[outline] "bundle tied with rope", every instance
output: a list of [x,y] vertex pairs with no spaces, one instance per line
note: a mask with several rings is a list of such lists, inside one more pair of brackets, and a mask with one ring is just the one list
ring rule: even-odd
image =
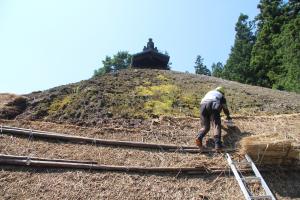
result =
[[240,143],[241,146],[240,151],[241,154],[248,154],[257,165],[274,165],[295,166],[300,167],[300,150],[294,140],[288,138],[284,138],[278,134],[267,134],[265,135],[258,135],[247,137],[242,139]]

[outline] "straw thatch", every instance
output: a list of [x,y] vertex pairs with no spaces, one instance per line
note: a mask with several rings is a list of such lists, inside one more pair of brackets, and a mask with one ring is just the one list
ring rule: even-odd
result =
[[13,119],[18,115],[20,114],[26,109],[27,105],[27,101],[28,99],[26,97],[12,94],[3,93],[1,94],[0,95],[0,118],[5,119]]
[[273,135],[259,135],[247,137],[243,138],[240,143],[241,144],[241,148],[240,152],[243,154],[248,154],[257,164],[262,165],[268,165],[272,164],[281,165],[290,165],[288,166],[300,165],[300,150],[293,144],[293,140],[289,139],[282,139],[276,134]]
[[[239,200],[244,198],[236,181],[232,176],[215,175],[200,175],[168,174],[164,173],[158,174],[147,174],[86,171],[82,170],[57,169],[23,168],[3,165],[0,168],[0,199],[173,199],[203,199],[218,200],[222,199]],[[43,157],[49,159],[92,160],[104,165],[125,165],[149,167],[197,167],[201,168],[228,167],[228,163],[222,154],[189,154],[152,150],[125,148],[69,143],[59,141],[53,142],[4,134],[0,132],[0,153],[34,157]],[[195,137],[200,128],[199,119],[184,118],[180,119],[172,118],[164,118],[152,125],[146,121],[135,126],[111,119],[101,126],[88,127],[37,121],[15,120],[0,120],[0,124],[19,127],[62,133],[79,136],[113,140],[121,140],[154,143],[193,145]],[[226,147],[236,148],[242,138],[251,135],[264,135],[264,133],[277,132],[282,136],[276,135],[276,140],[291,139],[299,145],[300,137],[299,131],[300,127],[300,114],[295,115],[285,115],[278,117],[274,116],[234,118],[235,128],[222,128],[222,136]],[[269,167],[275,171],[266,173],[262,173],[265,180],[278,200],[286,200],[298,198],[300,189],[300,173],[294,171],[284,172],[275,167]],[[231,157],[237,161],[245,156],[240,156],[235,153]],[[214,136],[213,129],[207,134],[206,141]]]

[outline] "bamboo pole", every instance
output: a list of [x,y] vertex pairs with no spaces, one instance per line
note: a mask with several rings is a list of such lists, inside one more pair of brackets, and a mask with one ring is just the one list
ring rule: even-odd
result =
[[[6,133],[16,135],[46,139],[58,139],[64,141],[76,143],[85,143],[101,145],[115,146],[128,147],[143,148],[156,149],[171,152],[175,152],[198,153],[209,153],[216,151],[213,149],[207,149],[199,150],[199,148],[195,146],[183,146],[168,144],[163,144],[147,143],[128,141],[109,140],[93,138],[63,134],[58,133],[50,132],[35,130],[19,128],[14,127],[2,126],[0,129],[1,133]],[[231,152],[235,151],[235,149],[224,149],[224,152]]]
[[[223,168],[219,168],[215,167],[216,168],[194,167],[153,167],[131,166],[123,166],[107,165],[103,165],[91,163],[84,163],[75,160],[71,160],[73,162],[68,162],[70,160],[52,159],[42,158],[38,158],[35,160],[26,160],[21,156],[7,155],[0,155],[0,166],[2,165],[23,166],[36,168],[42,168],[47,169],[47,168],[70,169],[78,169],[87,170],[106,171],[125,172],[136,173],[173,173],[180,174],[178,173],[193,174],[223,174],[231,169],[227,167]],[[280,168],[280,170],[285,171],[292,172],[290,171],[299,172],[300,168]],[[253,169],[245,168],[240,170],[241,173],[251,173]],[[259,168],[260,172],[268,172],[272,171],[272,168]]]
[[120,172],[143,173],[174,173],[179,174],[177,173],[198,174],[219,174],[224,172],[230,168],[209,168],[209,169],[201,167],[197,168],[198,167],[181,167],[183,168],[175,167],[150,167],[128,166],[118,166],[110,165],[88,164],[84,163],[64,162],[60,162],[48,160],[29,160],[4,158],[0,158],[0,165],[26,166],[29,167],[48,168],[71,169],[93,170],[100,171],[111,171]]
[[93,161],[88,161],[90,160],[85,161],[81,160],[77,160],[61,159],[53,159],[43,158],[28,156],[24,156],[8,155],[0,154],[0,160],[1,158],[6,159],[14,159],[30,161],[34,160],[41,161],[45,161],[62,162],[76,163],[93,164],[97,164],[97,162]]

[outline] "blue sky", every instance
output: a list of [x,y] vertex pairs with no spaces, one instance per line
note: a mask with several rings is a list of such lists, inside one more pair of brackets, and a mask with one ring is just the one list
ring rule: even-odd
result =
[[127,0],[0,0],[0,93],[7,92],[21,94],[29,93],[33,91],[41,90],[90,78],[94,70],[102,66],[101,61],[108,55],[112,55],[121,50],[126,50],[133,54],[141,51],[149,37],[153,38],[155,44],[159,50],[168,52],[172,63],[172,70],[186,72],[184,71],[194,72],[194,63],[197,55],[204,57],[204,62],[210,69],[211,63],[220,61],[225,63],[234,41],[235,25],[240,13],[248,14],[251,20],[258,14],[257,4],[260,0]]

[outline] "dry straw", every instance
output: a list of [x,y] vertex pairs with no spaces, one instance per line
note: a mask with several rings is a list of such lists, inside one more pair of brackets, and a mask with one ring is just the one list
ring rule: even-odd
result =
[[241,147],[240,152],[243,154],[247,154],[259,165],[282,165],[293,166],[300,165],[300,150],[293,144],[293,140],[281,138],[278,134],[272,134],[274,135],[268,134],[269,135],[257,135],[244,138],[240,141]]

